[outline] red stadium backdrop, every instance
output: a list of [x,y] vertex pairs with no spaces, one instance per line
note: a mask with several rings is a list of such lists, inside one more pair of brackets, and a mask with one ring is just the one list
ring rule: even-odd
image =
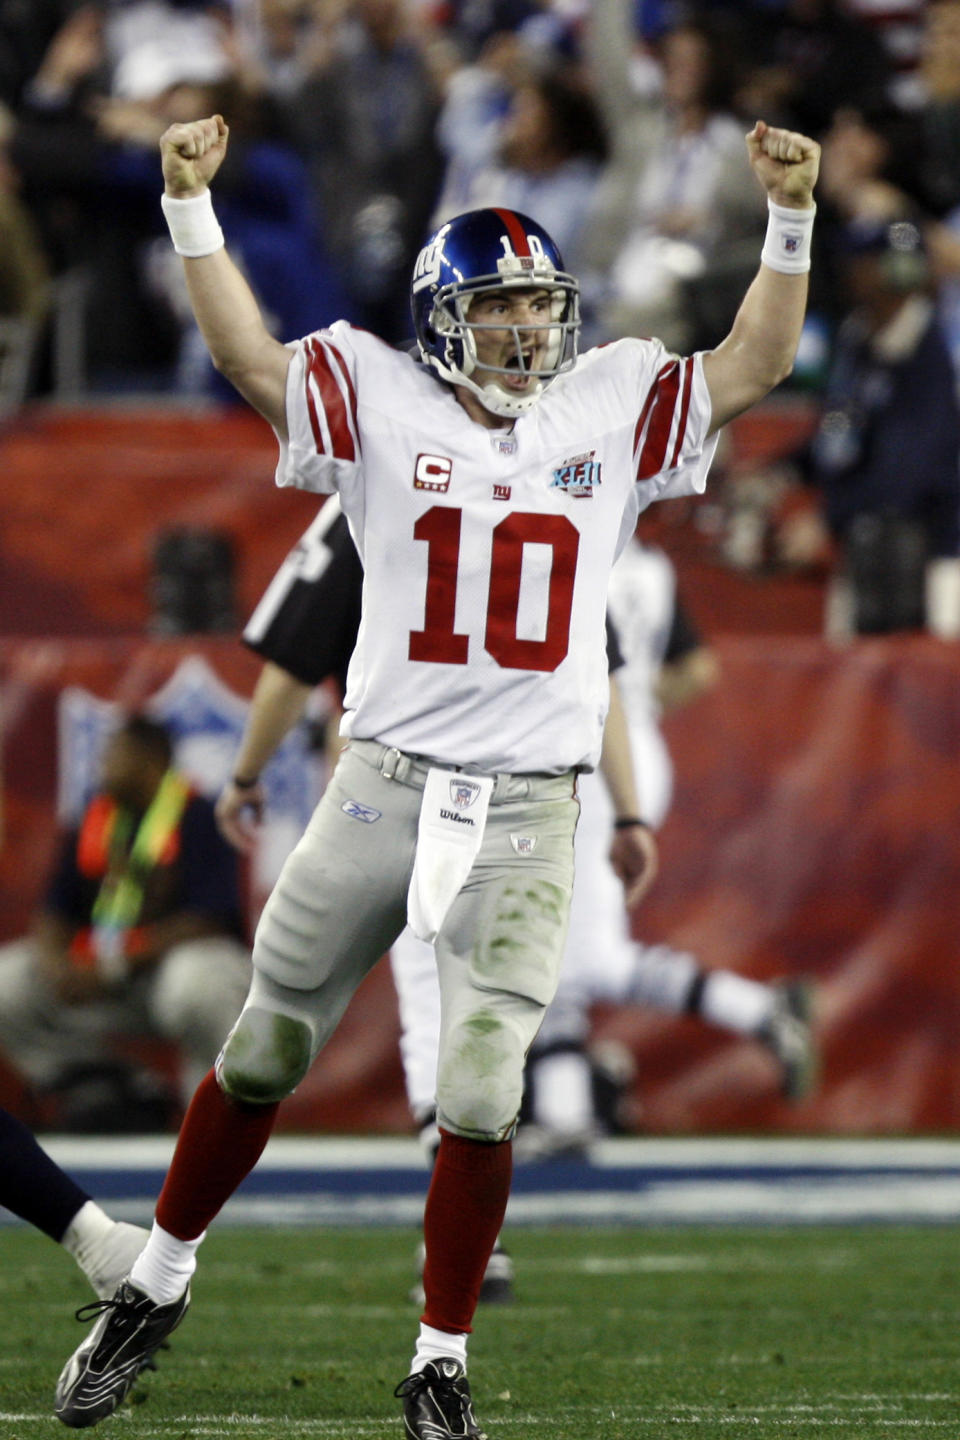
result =
[[[718,649],[723,674],[716,689],[667,723],[678,776],[674,807],[662,834],[662,872],[642,918],[642,935],[694,951],[708,967],[724,966],[758,978],[807,975],[815,981],[824,1070],[817,1095],[795,1109],[778,1099],[773,1064],[758,1045],[636,1009],[597,1013],[596,1034],[625,1045],[636,1059],[635,1112],[638,1127],[649,1133],[758,1131],[868,1133],[953,1130],[960,1125],[960,977],[956,938],[960,867],[960,648],[919,635],[872,640],[835,650],[818,639],[820,592],[808,583],[741,582],[689,552],[690,525],[674,527],[685,590],[695,615]],[[53,843],[58,774],[58,708],[67,686],[130,707],[155,694],[187,656],[200,655],[228,690],[248,696],[258,668],[233,637],[159,641],[147,636],[150,543],[163,523],[214,525],[230,533],[238,556],[238,606],[245,617],[285,551],[313,514],[316,500],[273,490],[274,441],[262,424],[246,416],[77,416],[34,415],[4,438],[0,601],[3,811],[0,857],[0,941],[21,933],[42,886]],[[388,967],[382,963],[363,986],[338,1034],[283,1114],[287,1129],[396,1131],[408,1128],[398,1057],[396,1009]],[[765,417],[739,436],[768,449],[789,432]],[[23,1099],[12,1076],[0,1070],[0,1101],[17,1106]],[[660,537],[670,541],[669,506]]]

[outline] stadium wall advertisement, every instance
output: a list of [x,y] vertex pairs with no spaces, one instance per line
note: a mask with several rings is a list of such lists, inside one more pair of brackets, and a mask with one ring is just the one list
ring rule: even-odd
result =
[[[759,1045],[636,1008],[597,1010],[594,1036],[622,1047],[637,1063],[631,1102],[636,1129],[651,1134],[750,1132],[889,1134],[950,1131],[960,1127],[960,968],[957,963],[956,914],[960,884],[960,648],[923,636],[862,640],[842,651],[810,637],[730,636],[716,639],[723,677],[714,690],[666,722],[677,771],[676,801],[661,835],[661,873],[637,926],[643,937],[692,951],[709,967],[725,967],[759,978],[807,976],[814,983],[823,1072],[815,1095],[796,1108],[779,1099],[773,1065]],[[232,637],[206,639],[0,640],[0,681],[4,718],[2,847],[0,851],[0,940],[20,934],[43,884],[57,822],[75,814],[95,770],[99,745],[118,707],[147,707],[166,718],[177,734],[180,761],[200,785],[214,792],[225,777],[258,665]],[[382,1132],[409,1128],[397,1051],[398,1019],[388,966],[377,966],[314,1072],[284,1108],[284,1128]],[[305,735],[296,733],[276,758],[270,773],[272,825],[250,871],[251,921],[322,785],[324,772]]]

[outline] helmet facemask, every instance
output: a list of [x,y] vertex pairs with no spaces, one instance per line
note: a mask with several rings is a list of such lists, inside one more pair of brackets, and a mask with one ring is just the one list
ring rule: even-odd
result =
[[[485,276],[466,284],[447,285],[436,294],[429,324],[437,336],[443,338],[441,363],[436,355],[428,358],[441,378],[470,389],[490,412],[512,418],[529,411],[539,400],[546,385],[575,362],[580,323],[578,286],[574,278],[559,272],[539,273],[526,271],[510,283],[503,274]],[[550,319],[521,325],[507,321],[470,321],[469,314],[473,301],[483,293],[521,289],[548,292],[550,299]],[[478,359],[477,335],[483,332],[512,333],[515,358],[499,365]],[[522,393],[510,390],[489,378],[482,387],[472,378],[478,367],[494,376],[528,374],[537,382]],[[538,357],[531,356],[534,349],[542,351]],[[546,330],[546,345],[541,339]]]

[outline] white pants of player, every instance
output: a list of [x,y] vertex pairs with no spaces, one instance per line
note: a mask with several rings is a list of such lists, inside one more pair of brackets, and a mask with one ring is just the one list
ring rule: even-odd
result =
[[[426,764],[372,742],[349,743],[301,841],[286,862],[260,919],[254,946],[254,979],[248,1000],[218,1064],[222,1083],[240,1098],[278,1098],[292,1089],[333,1032],[363,976],[393,944],[404,925]],[[565,938],[573,871],[573,839],[579,812],[572,773],[561,776],[496,775],[483,842],[468,879],[453,902],[435,945],[440,994],[439,1061],[435,1068],[438,1117],[446,1128],[471,1138],[499,1140],[510,1134],[521,1102],[523,1061],[555,990]],[[306,1051],[296,1054],[304,1029],[310,1033]]]
[[[621,884],[608,861],[614,815],[607,788],[597,771],[580,777],[581,819],[576,838],[576,875],[568,938],[557,995],[538,1038],[539,1047],[563,1040],[578,1042],[587,1038],[589,1004],[598,1001],[643,1003],[667,1011],[680,1010],[698,967],[692,956],[661,946],[646,947],[632,938]],[[631,745],[642,815],[656,830],[662,822],[671,803],[672,768],[666,746],[657,727],[631,728]]]
[[106,1040],[111,1036],[155,1036],[174,1042],[181,1050],[180,1095],[185,1104],[210,1068],[243,1003],[252,974],[248,949],[229,937],[207,937],[183,942],[171,948],[156,965],[133,977],[115,997],[69,1006],[55,997],[39,972],[33,945],[27,938],[0,946],[0,1047],[23,1076],[38,1089],[50,1088],[72,1066],[104,1062]]
[[[608,862],[613,812],[605,784],[597,773],[580,774],[578,788],[582,809],[575,842],[575,876],[569,928],[557,993],[545,1016],[537,1041],[538,1047],[559,1041],[582,1042],[587,1036],[589,1004],[598,998],[619,1002],[629,998],[668,1010],[679,1009],[697,967],[692,958],[664,947],[643,947],[631,938],[621,884]],[[405,928],[390,952],[401,1025],[401,1050],[408,1100],[415,1116],[430,1109],[435,1101],[440,999],[433,948]],[[631,739],[643,813],[654,826],[660,823],[670,804],[673,772],[666,746],[656,726],[633,729]]]

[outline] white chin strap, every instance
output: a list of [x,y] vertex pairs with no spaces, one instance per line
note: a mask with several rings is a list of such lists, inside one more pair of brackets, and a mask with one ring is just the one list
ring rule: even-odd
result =
[[[527,412],[537,403],[543,392],[543,383],[539,380],[527,391],[522,394],[513,394],[493,379],[481,388],[471,377],[478,364],[476,352],[476,339],[466,320],[474,295],[468,295],[460,302],[460,317],[465,330],[463,367],[458,374],[458,383],[464,383],[477,397],[486,409],[497,415],[512,418]],[[519,339],[515,330],[515,339],[519,349]]]
[[482,388],[467,377],[465,383],[478,397],[485,408],[496,414],[508,417],[515,417],[528,411],[537,403],[543,392],[542,382],[538,381],[524,394],[512,394],[495,382],[491,382]]

